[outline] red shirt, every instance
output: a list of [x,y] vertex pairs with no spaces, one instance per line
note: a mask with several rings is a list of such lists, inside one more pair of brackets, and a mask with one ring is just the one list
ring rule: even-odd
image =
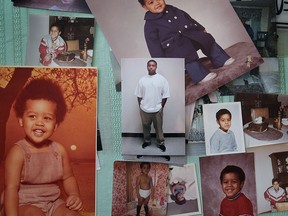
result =
[[242,193],[241,193],[232,199],[230,199],[226,197],[222,200],[220,208],[220,215],[223,216],[251,216],[249,215],[253,216],[253,207],[251,201]]

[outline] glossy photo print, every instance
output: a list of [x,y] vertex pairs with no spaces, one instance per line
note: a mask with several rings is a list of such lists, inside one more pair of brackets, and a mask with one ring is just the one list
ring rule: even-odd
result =
[[169,167],[167,164],[159,163],[142,162],[114,161],[113,178],[112,205],[112,210],[111,215],[114,216],[123,215],[127,216],[132,215],[150,215],[165,216],[167,211],[167,205],[166,182],[169,171]]
[[200,204],[199,187],[197,180],[195,164],[191,163],[189,164],[185,164],[182,166],[170,166],[169,171],[169,175],[167,183],[168,198],[167,211],[167,215],[181,216],[196,215],[200,214],[202,209]]
[[223,103],[203,104],[203,114],[205,135],[206,155],[224,154],[229,154],[234,153],[245,152],[245,146],[242,125],[241,106],[240,102],[232,102],[228,103]]
[[255,172],[256,180],[257,202],[258,216],[265,213],[278,212],[284,212],[281,214],[285,215],[284,211],[288,211],[287,193],[288,193],[287,169],[288,153],[288,147],[287,142],[283,144],[275,145],[269,145],[252,148],[247,149],[248,152],[252,152],[255,156]]
[[26,54],[26,65],[29,66],[63,67],[91,67],[93,58],[94,36],[94,18],[73,17],[63,16],[50,16],[34,14],[29,14],[29,27]]
[[216,103],[217,101],[217,92],[213,92],[200,98],[196,101],[191,104],[186,106],[185,108],[186,112],[185,111],[186,117],[186,139],[191,143],[200,143],[205,142],[204,124],[203,113],[203,105],[205,104]]
[[264,61],[264,63],[238,78],[219,88],[220,95],[234,95],[238,93],[280,93],[280,78],[279,61],[278,56],[281,51],[281,31],[285,29],[284,21],[278,21],[278,19],[283,11],[283,1],[266,0],[264,1],[230,1],[234,9],[260,54]]
[[[96,155],[96,143],[97,83],[97,68],[82,68],[0,67],[0,111],[1,115],[0,140],[0,157],[1,161],[0,172],[0,190],[2,194],[4,187],[4,175],[6,188],[19,184],[19,204],[30,203],[38,207],[43,211],[47,213],[47,205],[52,202],[59,207],[59,211],[64,215],[68,214],[65,203],[76,211],[83,209],[83,214],[95,215],[95,207]],[[18,209],[18,205],[4,210],[8,213]],[[8,201],[10,190],[5,190]],[[22,171],[16,167],[24,167]],[[57,181],[62,184],[58,187]]]
[[91,12],[85,0],[48,0],[50,1],[42,0],[10,0],[12,1],[14,6],[20,7],[24,7],[38,9],[54,10],[59,11],[75,12],[82,13],[88,13],[90,14]]
[[[154,1],[152,6],[144,3],[148,1],[133,1],[127,0],[121,1],[112,1],[86,0],[107,40],[118,62],[123,58],[135,58],[151,56],[153,58],[185,58],[185,99],[186,105],[190,104],[206,94],[214,91],[223,85],[246,73],[262,63],[263,60],[239,18],[228,0],[212,1],[208,0],[184,1],[169,0]],[[107,19],[108,15],[112,19]],[[121,43],[118,42],[121,37]]]
[[247,148],[251,147],[255,147],[267,145],[275,145],[285,143],[287,143],[288,139],[287,130],[288,132],[288,95],[280,94],[264,94],[242,93],[237,93],[235,96],[235,101],[241,101],[242,107],[243,126],[245,142]]
[[[238,215],[257,215],[257,210],[256,189],[255,178],[254,153],[238,153],[240,154],[219,155],[200,157],[200,165],[203,211],[203,215],[219,215],[223,216]],[[213,195],[213,199],[211,199],[211,195]]]
[[280,93],[281,86],[279,64],[279,59],[276,57],[263,57],[264,63],[257,67],[253,69],[249,72],[238,78],[219,88],[219,92],[221,96],[235,95],[239,93],[257,93],[261,94],[267,93],[271,94]]
[[[130,58],[121,60],[121,81],[122,109],[122,154],[129,155],[134,155],[185,156],[185,120],[184,75],[182,72],[184,69],[184,63],[183,59],[157,58],[153,59],[147,58]],[[175,77],[175,73],[180,75]]]

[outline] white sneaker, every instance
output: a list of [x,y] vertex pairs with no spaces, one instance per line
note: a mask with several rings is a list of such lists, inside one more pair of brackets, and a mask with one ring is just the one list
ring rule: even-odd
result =
[[218,75],[214,72],[210,72],[210,73],[205,76],[207,77],[204,77],[199,83],[198,81],[199,84],[212,80],[213,79]]
[[235,60],[234,58],[230,57],[224,64],[223,66],[227,66],[233,63]]

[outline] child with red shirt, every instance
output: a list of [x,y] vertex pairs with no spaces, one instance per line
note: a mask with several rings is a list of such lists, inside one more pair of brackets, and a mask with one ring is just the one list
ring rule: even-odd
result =
[[40,56],[40,63],[45,66],[49,66],[54,58],[56,58],[58,54],[59,54],[66,51],[68,49],[64,40],[60,35],[61,33],[60,26],[56,24],[52,24],[50,27],[50,31],[49,35],[44,36],[41,40],[39,48]]
[[241,191],[244,185],[245,179],[245,173],[240,167],[232,165],[228,165],[223,169],[221,173],[220,178],[222,189],[226,196],[222,201],[220,207],[220,216],[253,216],[253,207],[251,202]]

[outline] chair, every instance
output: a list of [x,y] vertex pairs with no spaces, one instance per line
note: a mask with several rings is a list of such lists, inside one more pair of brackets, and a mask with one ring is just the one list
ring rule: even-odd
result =
[[79,50],[79,40],[68,40],[66,41],[67,47],[67,51],[72,51]]

